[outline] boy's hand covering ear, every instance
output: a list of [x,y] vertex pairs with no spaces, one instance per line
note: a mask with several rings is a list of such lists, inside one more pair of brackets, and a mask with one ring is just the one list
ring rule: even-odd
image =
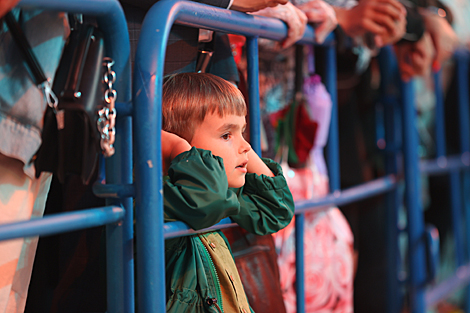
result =
[[162,130],[161,135],[162,151],[163,171],[166,176],[172,160],[178,155],[182,153],[190,150],[191,148],[190,144],[184,139],[176,135]]

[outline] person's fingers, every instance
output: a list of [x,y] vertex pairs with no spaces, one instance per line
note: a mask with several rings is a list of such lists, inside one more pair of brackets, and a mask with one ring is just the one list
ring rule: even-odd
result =
[[361,25],[363,29],[363,33],[370,32],[377,35],[383,35],[387,34],[387,29],[384,27],[376,23],[372,20],[368,19],[363,19],[361,23]]
[[288,0],[275,0],[273,1],[269,1],[273,4],[272,5],[268,5],[268,6],[273,7],[279,5],[277,4],[284,5],[288,3]]
[[332,30],[330,26],[329,28],[329,24],[333,24],[328,21],[326,21],[322,23],[315,28],[315,42],[319,44],[323,43],[326,37],[331,31]]
[[304,12],[307,18],[308,22],[318,23],[319,22],[323,22],[327,16],[325,11],[321,9],[311,9],[309,10]]
[[379,4],[388,6],[398,11],[402,14],[406,16],[406,9],[404,5],[398,1],[394,0],[380,0],[376,2]]
[[383,2],[377,2],[374,7],[374,11],[383,14],[387,15],[393,19],[394,20],[403,20],[406,16],[401,9],[394,6],[389,3]]
[[307,22],[307,16],[300,10],[292,6],[293,13],[292,11],[291,17],[285,20],[288,26],[288,32],[287,37],[282,43],[281,47],[286,48],[292,45],[302,37],[305,31],[306,26]]
[[395,20],[390,17],[389,15],[376,12],[376,13],[372,18],[375,23],[382,26],[382,27],[386,28],[386,31],[392,36],[399,32],[400,31],[399,27],[395,21]]

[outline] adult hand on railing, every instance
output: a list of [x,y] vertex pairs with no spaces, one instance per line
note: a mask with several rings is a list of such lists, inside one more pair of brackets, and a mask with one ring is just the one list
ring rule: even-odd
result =
[[335,29],[338,23],[335,12],[332,6],[321,0],[315,0],[296,6],[306,14],[309,23],[315,23],[315,41],[320,44],[323,43],[328,34]]
[[19,1],[20,0],[0,0],[0,18],[2,17],[12,9]]
[[162,130],[161,132],[162,154],[163,168],[163,172],[166,176],[172,160],[179,154],[190,150],[191,148],[190,144],[184,139],[176,135]]
[[358,5],[349,9],[334,7],[339,24],[346,34],[351,37],[363,36],[367,33],[371,33],[375,35],[375,43],[377,47],[381,47],[390,42],[384,42],[385,39],[390,39],[401,38],[404,32],[403,25],[406,15],[406,9],[401,3],[395,0],[367,0],[360,1]]
[[281,43],[281,48],[286,48],[292,45],[297,41],[302,38],[305,31],[306,25],[308,20],[306,14],[289,2],[287,4],[270,8],[268,8],[252,13],[252,14],[256,15],[260,15],[268,17],[278,18],[286,23],[288,27],[288,33],[286,38]]
[[279,4],[283,5],[288,3],[288,0],[234,0],[230,9],[242,12],[253,12],[261,10],[270,7],[275,7]]
[[431,68],[432,61],[435,53],[431,37],[429,33],[425,32],[420,40],[416,42],[406,42],[396,45],[395,48],[400,74],[403,81],[408,82],[413,76],[422,76],[428,74]]

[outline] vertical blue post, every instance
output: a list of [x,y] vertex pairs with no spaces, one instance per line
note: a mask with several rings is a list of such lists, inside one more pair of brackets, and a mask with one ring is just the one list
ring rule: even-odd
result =
[[261,157],[260,125],[261,121],[259,101],[260,103],[259,86],[259,68],[258,45],[258,37],[247,37],[246,47],[247,45],[247,79],[249,95],[249,104],[250,110],[249,114],[250,134],[250,143],[254,151]]
[[414,95],[412,83],[402,83],[403,127],[403,146],[406,188],[405,199],[407,210],[409,265],[410,308],[412,313],[425,313],[424,293],[425,271],[426,265],[424,239],[424,225],[422,207],[420,195],[421,191],[418,151],[418,135],[416,127],[416,112],[414,100]]
[[[395,98],[387,92],[388,88],[395,80],[398,75],[395,57],[390,47],[384,47],[381,51],[379,57],[379,62],[381,77],[381,84],[380,88],[382,99],[385,135],[385,162],[386,174],[397,174],[398,170],[398,164],[399,150],[401,143],[400,138],[399,127],[400,123],[398,111],[398,104]],[[398,215],[400,203],[398,189],[396,188],[386,194],[386,214],[387,220],[386,224],[387,266],[386,290],[387,294],[386,303],[387,313],[397,313],[401,310],[400,303],[400,290],[398,280],[398,272],[400,259],[399,254],[398,240],[399,236],[398,227]]]
[[[115,200],[107,200],[108,204],[122,205],[126,212],[122,223],[107,225],[106,229],[107,271],[107,307],[109,312],[118,313],[122,312],[131,313],[135,311],[134,275],[133,228],[133,203],[131,198]],[[101,11],[98,20],[99,28],[107,34],[105,41],[107,53],[115,62],[113,69],[116,73],[116,81],[114,85],[117,92],[118,101],[127,102],[131,100],[131,91],[130,46],[126,20],[122,9],[118,3],[114,1],[106,3],[105,1],[98,3],[95,0],[92,4],[97,12]],[[130,117],[117,118],[116,129],[115,155],[106,161],[106,183],[113,184],[132,184],[132,135],[131,131],[132,123]],[[84,2],[69,1],[71,5],[84,8]]]
[[140,313],[162,313],[166,311],[165,281],[165,260],[163,227],[164,223],[163,204],[163,186],[161,144],[161,111],[163,70],[169,33],[178,9],[174,9],[174,1],[159,1],[160,6],[154,5],[148,12],[142,24],[136,55],[133,77],[134,86],[133,93],[133,126],[135,147],[134,152],[135,157],[136,213],[136,231],[137,291],[138,309]]
[[[450,201],[452,226],[455,244],[456,261],[456,265],[459,266],[463,265],[464,261],[463,252],[464,247],[462,241],[463,240],[461,225],[461,193],[460,176],[459,171],[455,170],[449,173],[450,183]],[[434,74],[434,80],[436,101],[435,114],[435,127],[436,149],[436,154],[437,160],[445,160],[446,154],[445,124],[444,113],[444,100],[442,78],[442,70]]]
[[295,231],[296,271],[296,303],[297,313],[305,313],[305,281],[304,277],[305,273],[304,260],[304,214],[296,214],[295,217]]
[[446,147],[445,132],[444,109],[444,101],[442,81],[442,71],[433,74],[434,81],[434,85],[436,101],[435,112],[435,127],[436,149],[436,157],[438,158],[446,156]]
[[[131,197],[124,199],[107,199],[107,205],[123,205],[126,213],[122,223],[107,225],[106,230],[106,234],[107,242],[106,246],[107,252],[107,287],[108,301],[107,308],[109,312],[123,313],[134,312],[135,308],[134,301],[134,270],[133,227],[133,202]],[[117,121],[116,126],[116,134],[115,155],[106,162],[106,182],[110,184],[127,184],[132,182],[132,152],[131,121],[128,116]]]
[[[467,162],[467,166],[470,159],[470,128],[469,105],[470,105],[468,88],[469,84],[469,53],[466,51],[461,51],[456,54],[457,85],[458,99],[458,103],[460,138],[460,150],[464,163]],[[470,232],[469,228],[470,222],[470,198],[467,191],[470,190],[470,172],[467,168],[463,173],[463,183],[462,187],[464,191],[463,206],[464,204],[466,237],[465,236],[466,248],[466,261],[470,262]],[[470,312],[470,287],[466,287],[466,292],[467,296],[466,311],[468,313]]]
[[329,93],[332,101],[331,118],[328,143],[327,147],[328,167],[329,173],[330,191],[335,192],[340,190],[340,177],[339,154],[339,145],[338,122],[337,86],[336,52],[334,47],[334,43],[325,48],[326,50],[326,72],[324,75],[325,86]]

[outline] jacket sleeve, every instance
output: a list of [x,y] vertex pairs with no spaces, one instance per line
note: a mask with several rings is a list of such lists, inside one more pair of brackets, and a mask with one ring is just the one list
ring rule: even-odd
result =
[[169,170],[169,178],[164,181],[164,205],[165,221],[183,221],[191,227],[196,230],[212,226],[217,223],[222,219],[230,215],[238,214],[240,206],[237,196],[233,191],[229,189],[226,175],[222,159],[213,155],[210,151],[199,149],[193,147],[190,151],[180,154],[173,160]]
[[273,161],[268,159],[262,159],[275,175],[275,177],[270,177],[263,175],[259,176],[252,173],[246,174],[246,181],[244,186],[237,190],[238,200],[240,203],[240,213],[231,216],[232,220],[248,231],[258,235],[264,235],[274,233],[288,225],[292,219],[295,210],[294,203],[292,196],[282,172],[280,165]]

